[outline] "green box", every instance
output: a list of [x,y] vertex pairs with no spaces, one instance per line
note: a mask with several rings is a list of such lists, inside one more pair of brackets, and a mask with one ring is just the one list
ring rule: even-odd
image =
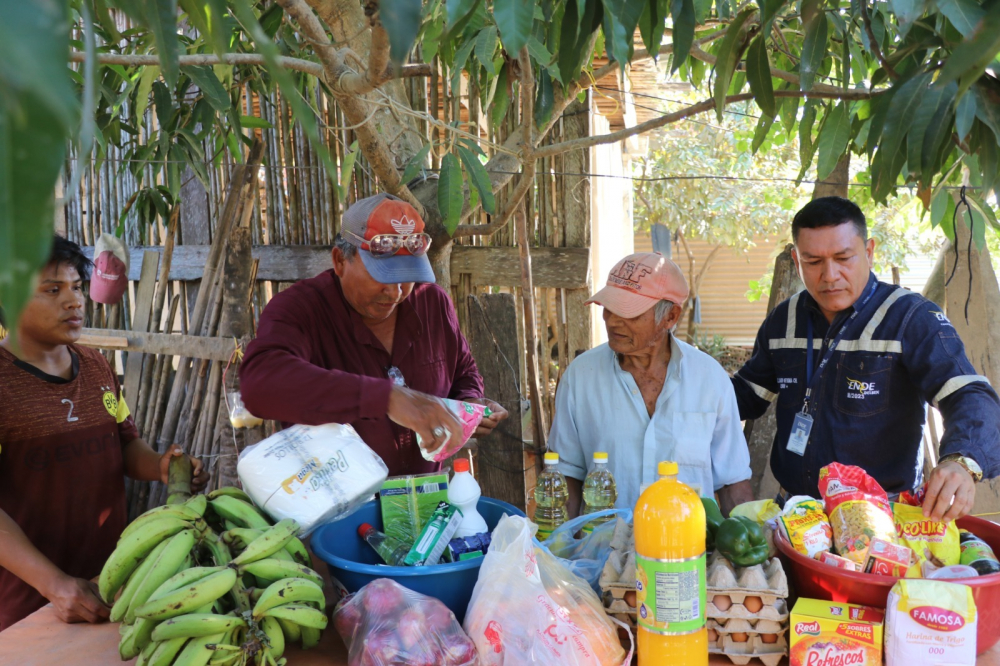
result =
[[447,501],[448,477],[447,473],[429,473],[431,474],[391,477],[384,482],[380,491],[380,506],[383,523],[383,532],[412,547],[439,504]]

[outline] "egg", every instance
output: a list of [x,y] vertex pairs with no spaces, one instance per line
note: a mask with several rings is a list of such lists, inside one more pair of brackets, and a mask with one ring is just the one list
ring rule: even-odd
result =
[[727,595],[717,595],[713,598],[713,602],[718,610],[721,612],[725,612],[731,607],[732,603],[730,597]]
[[738,632],[730,634],[732,641],[738,643],[746,643],[749,637],[747,632]]
[[745,598],[744,605],[749,613],[756,613],[760,611],[763,607],[763,603],[761,598],[757,596],[749,596]]
[[772,644],[777,642],[778,636],[777,634],[762,634],[761,637],[762,642],[766,644]]
[[635,608],[637,600],[636,591],[630,591],[625,593],[623,598],[626,604],[631,608]]
[[709,643],[713,643],[717,641],[718,637],[718,632],[714,629],[707,629],[707,638]]

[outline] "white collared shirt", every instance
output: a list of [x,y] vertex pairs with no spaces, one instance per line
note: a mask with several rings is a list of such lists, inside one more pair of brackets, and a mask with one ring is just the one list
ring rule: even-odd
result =
[[583,480],[592,465],[593,452],[608,452],[610,469],[615,479],[618,493],[617,508],[634,508],[642,489],[657,480],[658,462],[675,460],[679,465],[679,480],[693,487],[703,496],[711,498],[717,489],[751,478],[749,453],[742,429],[735,395],[729,376],[715,359],[671,335],[671,355],[664,384],[650,418],[641,393],[632,375],[621,368],[616,354],[605,344],[585,352],[570,364],[557,390],[555,411],[548,447],[560,455],[559,469],[565,476]]

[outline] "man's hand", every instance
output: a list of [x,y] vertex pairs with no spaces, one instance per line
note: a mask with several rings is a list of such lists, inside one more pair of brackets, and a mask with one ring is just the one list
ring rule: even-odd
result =
[[445,405],[439,398],[412,390],[406,387],[394,386],[391,390],[387,415],[394,422],[419,434],[422,448],[427,451],[434,451],[446,442],[448,434],[444,433],[439,437],[434,434],[435,429],[447,430],[453,436],[460,436],[464,427],[457,417]]
[[67,623],[75,623],[79,622],[98,623],[106,621],[110,613],[110,608],[100,599],[96,584],[86,580],[64,575],[55,580],[51,588],[45,590],[44,596],[53,604],[56,613],[60,620]]
[[489,417],[484,418],[479,425],[472,437],[482,437],[488,435],[498,426],[500,422],[507,418],[510,414],[500,404],[485,398],[480,399],[471,399],[466,401],[468,402],[483,405],[490,409],[492,413]]
[[[189,456],[192,466],[192,477],[191,488],[193,493],[197,493],[204,489],[210,479],[211,475],[204,469],[200,460]],[[168,484],[168,470],[170,461],[173,457],[178,456],[185,455],[179,446],[174,444],[161,457],[159,461],[160,479],[162,483]]]
[[937,465],[927,479],[925,498],[922,505],[924,516],[936,522],[948,522],[970,514],[975,500],[975,481],[968,471],[957,462],[949,461]]

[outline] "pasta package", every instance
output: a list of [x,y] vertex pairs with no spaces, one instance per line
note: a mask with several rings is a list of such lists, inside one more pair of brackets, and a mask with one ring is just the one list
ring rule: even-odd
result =
[[927,562],[937,568],[958,565],[961,556],[960,537],[957,525],[953,522],[946,523],[933,521],[923,516],[923,508],[894,502],[892,506],[897,535],[899,543],[910,548],[919,566],[912,566],[907,577],[919,577],[923,563]]
[[795,550],[811,558],[830,550],[833,534],[830,523],[821,503],[813,498],[806,496],[797,496],[789,499],[782,514],[778,520],[778,524],[782,533]]
[[863,566],[867,558],[869,547],[873,539],[881,539],[892,544],[897,544],[896,531],[892,510],[886,494],[877,481],[859,467],[832,463],[820,469],[819,487],[833,532],[834,546],[836,553]]

